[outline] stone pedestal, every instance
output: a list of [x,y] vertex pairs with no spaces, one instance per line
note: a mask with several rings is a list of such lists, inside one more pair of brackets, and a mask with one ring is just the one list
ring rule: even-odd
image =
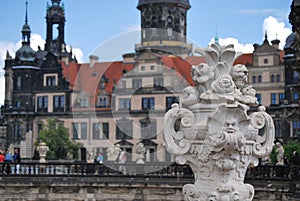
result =
[[[272,118],[266,112],[263,106],[259,107],[255,96],[256,91],[247,83],[248,69],[242,64],[233,65],[235,58],[238,56],[234,50],[233,45],[223,46],[213,44],[206,49],[198,49],[197,52],[205,56],[207,63],[192,67],[192,73],[195,86],[191,86],[184,89],[180,99],[180,104],[174,104],[165,116],[164,137],[168,152],[174,155],[177,163],[190,165],[195,177],[195,183],[185,185],[182,190],[186,201],[251,201],[254,196],[254,188],[249,184],[244,184],[244,180],[246,172],[249,166],[254,166],[258,165],[258,159],[269,155],[272,149],[274,138],[274,126]],[[256,112],[249,114],[250,107],[256,107]],[[181,126],[175,126],[179,122]]]

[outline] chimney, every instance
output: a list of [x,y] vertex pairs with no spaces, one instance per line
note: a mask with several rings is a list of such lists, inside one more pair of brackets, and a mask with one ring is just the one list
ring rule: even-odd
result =
[[279,46],[280,40],[276,39],[271,41],[273,47],[277,48],[278,50],[279,48]]
[[99,58],[99,57],[94,55],[90,55],[89,57],[90,61],[89,67],[92,68],[93,68],[96,62],[98,62]]

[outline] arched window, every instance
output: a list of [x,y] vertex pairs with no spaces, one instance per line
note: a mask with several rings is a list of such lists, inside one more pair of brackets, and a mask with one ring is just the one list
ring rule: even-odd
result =
[[275,82],[275,77],[273,73],[271,76],[271,81],[272,83]]
[[252,83],[256,83],[256,76],[254,74],[252,77]]
[[280,74],[277,74],[276,77],[276,81],[279,82],[281,81]]
[[260,75],[258,75],[258,83],[262,83],[262,76]]

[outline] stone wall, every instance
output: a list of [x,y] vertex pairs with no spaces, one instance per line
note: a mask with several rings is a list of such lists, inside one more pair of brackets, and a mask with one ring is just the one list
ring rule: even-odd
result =
[[[184,184],[193,182],[191,180],[174,178],[151,178],[141,177],[137,178],[133,177],[41,177],[37,178],[29,177],[4,177],[0,179],[0,201],[179,201],[184,200],[182,193],[182,188]],[[266,181],[250,181],[255,187],[256,194],[255,195],[254,201],[275,201],[296,200],[288,197],[291,196],[291,186],[293,186],[291,182],[280,181],[271,183]]]

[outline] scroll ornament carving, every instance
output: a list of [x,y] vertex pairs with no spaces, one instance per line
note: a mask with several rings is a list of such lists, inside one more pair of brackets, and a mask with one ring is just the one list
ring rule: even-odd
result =
[[[183,193],[186,201],[225,201],[230,200],[239,201],[252,201],[254,194],[254,188],[249,184],[244,184],[244,180],[247,169],[250,165],[257,166],[259,158],[269,155],[272,149],[275,134],[273,121],[270,115],[266,113],[265,107],[259,106],[255,96],[256,92],[248,82],[248,71],[245,65],[239,64],[234,65],[235,59],[239,56],[234,50],[233,45],[223,46],[213,44],[205,49],[199,49],[195,51],[205,56],[207,63],[202,63],[191,68],[193,79],[196,86],[190,86],[184,89],[181,95],[179,104],[174,104],[170,110],[166,113],[164,120],[164,135],[167,151],[174,155],[178,164],[189,164],[194,173],[195,184],[188,184],[183,187]],[[250,107],[257,108],[256,112],[248,114]]]

